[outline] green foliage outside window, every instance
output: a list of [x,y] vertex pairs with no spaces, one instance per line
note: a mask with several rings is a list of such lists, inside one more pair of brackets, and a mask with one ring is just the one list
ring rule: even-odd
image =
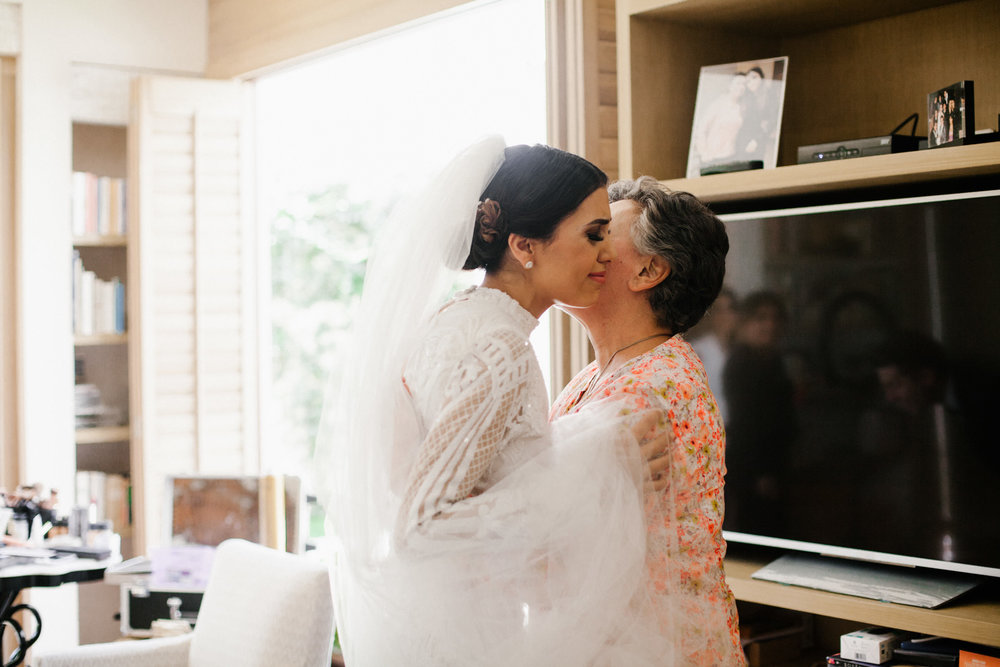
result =
[[322,191],[297,198],[278,213],[271,223],[271,256],[272,288],[271,311],[273,364],[272,392],[275,438],[304,458],[312,455],[324,399],[331,374],[336,372],[338,358],[342,358],[352,315],[360,299],[372,232],[388,211],[370,202],[359,203],[349,199],[347,185],[332,185]]

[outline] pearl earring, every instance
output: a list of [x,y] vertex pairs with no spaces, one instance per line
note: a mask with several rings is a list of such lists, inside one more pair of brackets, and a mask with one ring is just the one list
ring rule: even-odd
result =
[[525,269],[532,269],[534,265],[533,261],[529,260],[524,266]]

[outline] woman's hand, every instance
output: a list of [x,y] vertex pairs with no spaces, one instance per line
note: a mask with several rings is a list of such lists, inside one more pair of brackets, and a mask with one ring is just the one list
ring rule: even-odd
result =
[[663,414],[658,411],[648,411],[641,416],[632,427],[632,432],[639,444],[642,457],[646,464],[646,480],[644,484],[644,491],[648,493],[664,490],[668,482],[668,477],[664,474],[669,464],[669,459],[666,455],[672,443],[672,434],[669,429],[661,429],[657,428]]

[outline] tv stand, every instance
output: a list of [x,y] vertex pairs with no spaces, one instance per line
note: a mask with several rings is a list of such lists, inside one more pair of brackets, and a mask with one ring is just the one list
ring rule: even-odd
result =
[[981,582],[981,578],[968,575],[923,570],[807,554],[785,554],[752,574],[752,578],[882,601],[924,608],[937,608],[968,592]]
[[729,545],[733,548],[725,563],[727,581],[735,597],[739,601],[803,612],[817,616],[856,622],[858,627],[869,626],[889,627],[912,632],[942,636],[992,646],[1000,647],[1000,581],[989,580],[956,601],[936,609],[927,609],[796,586],[791,586],[753,578],[754,573],[774,560],[774,554],[748,553],[737,553],[737,545]]

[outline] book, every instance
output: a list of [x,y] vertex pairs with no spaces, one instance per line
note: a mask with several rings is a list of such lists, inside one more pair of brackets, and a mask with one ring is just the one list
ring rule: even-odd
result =
[[101,176],[88,172],[77,171],[72,173],[71,198],[71,222],[72,234],[76,237],[100,235],[124,235],[126,228],[126,183],[124,178]]
[[111,231],[111,177],[99,176],[97,180],[97,232],[101,235],[109,235]]
[[88,189],[87,180],[88,174],[85,172],[73,172],[72,177],[72,193],[71,212],[72,234],[77,237],[82,236],[86,233],[87,215],[87,205]]
[[81,507],[91,507],[90,522],[110,520],[115,531],[122,531],[131,523],[131,488],[129,478],[120,474],[80,470],[76,474],[75,505]]
[[73,277],[73,329],[75,334],[85,336],[97,334],[124,334],[126,330],[126,302],[125,287],[122,279],[116,276],[107,281],[97,277],[96,273],[85,268],[79,251],[74,250],[72,271]]
[[123,334],[126,330],[126,324],[125,309],[126,305],[124,285],[118,277],[113,278],[115,298],[115,306],[114,311],[115,315],[114,322],[114,329],[115,333]]
[[867,662],[844,657],[840,653],[836,653],[827,657],[826,664],[836,667],[919,667],[921,663],[914,662],[905,658],[893,658],[886,662],[880,664]]
[[958,652],[942,651],[930,651],[907,649],[901,647],[894,650],[894,656],[899,659],[905,659],[911,664],[918,665],[922,667],[952,667],[958,665]]
[[940,665],[954,665],[958,667],[1000,667],[1000,649],[942,637],[928,636],[915,638],[902,642],[895,655],[910,660],[915,664],[936,667]]
[[1000,667],[1000,648],[992,655],[988,655],[970,650],[960,649],[959,654],[959,667]]

